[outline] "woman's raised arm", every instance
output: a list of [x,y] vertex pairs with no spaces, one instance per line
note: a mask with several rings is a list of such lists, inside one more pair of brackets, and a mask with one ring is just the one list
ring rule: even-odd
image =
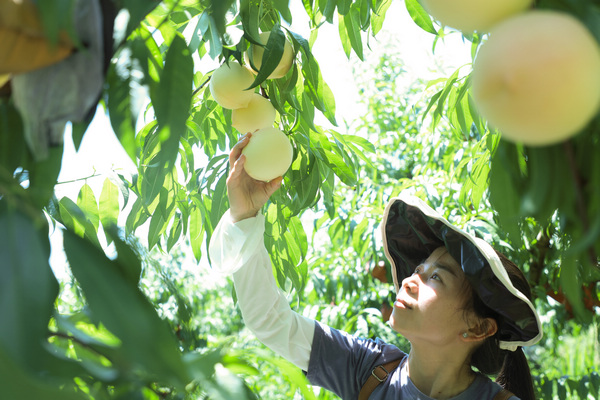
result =
[[284,294],[278,288],[272,273],[271,261],[264,244],[264,216],[258,213],[261,208],[280,185],[281,177],[267,183],[254,180],[248,176],[243,167],[245,159],[241,151],[252,135],[248,133],[232,150],[229,157],[231,169],[227,182],[230,209],[222,218],[214,232],[209,245],[211,264],[222,273],[233,274],[233,278],[239,305],[245,323],[261,342],[303,370],[307,371],[314,332],[315,322],[292,311]]

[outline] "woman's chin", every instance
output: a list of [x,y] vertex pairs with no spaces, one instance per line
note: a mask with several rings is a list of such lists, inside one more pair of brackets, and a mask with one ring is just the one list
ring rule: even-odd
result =
[[401,330],[399,323],[400,319],[395,315],[395,309],[390,316],[389,320],[388,321],[388,325],[395,331],[399,333],[400,333],[400,328]]

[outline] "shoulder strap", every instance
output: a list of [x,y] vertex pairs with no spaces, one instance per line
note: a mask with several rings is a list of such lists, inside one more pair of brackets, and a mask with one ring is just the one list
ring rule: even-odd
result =
[[358,400],[367,400],[375,388],[381,383],[385,382],[389,376],[399,365],[403,358],[381,365],[376,366],[372,371],[371,375],[367,380],[361,389],[359,393]]
[[509,391],[505,389],[502,389],[501,391],[497,393],[493,400],[506,400],[515,395]]
[[[376,387],[381,383],[385,382],[389,376],[398,366],[403,359],[397,359],[399,360],[392,361],[386,364],[376,366],[367,380],[359,392],[358,400],[367,400]],[[502,389],[494,396],[493,400],[507,400],[515,395],[506,389]]]

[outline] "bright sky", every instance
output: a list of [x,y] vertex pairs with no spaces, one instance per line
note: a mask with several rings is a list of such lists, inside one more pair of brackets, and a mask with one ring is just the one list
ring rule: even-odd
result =
[[[369,38],[371,51],[365,50],[366,57],[376,57],[389,47],[389,42],[395,43],[395,47],[404,61],[407,83],[418,78],[428,80],[448,76],[457,68],[471,62],[470,44],[463,42],[460,34],[453,33],[437,44],[434,55],[432,49],[434,36],[425,32],[414,23],[406,11],[404,2],[393,1],[387,13],[383,29],[378,34],[377,39]],[[103,182],[107,175],[114,171],[128,175],[135,172],[135,167],[119,143],[103,110],[100,106],[95,117],[84,137],[79,151],[75,152],[69,127],[66,131],[63,164],[58,181],[63,182],[76,180],[94,175],[99,176],[87,180],[98,199]],[[337,118],[342,130],[344,120],[351,122],[358,115],[362,114],[359,94],[352,75],[351,64],[344,54],[339,37],[337,25],[324,24],[320,29],[313,51],[319,63],[323,77],[333,91],[336,102]],[[304,10],[292,8],[301,6],[297,0],[292,0],[290,5],[295,19],[291,30],[308,38],[309,34],[308,19]],[[84,181],[78,181],[74,183],[57,185],[56,189],[58,198],[65,196],[75,199]],[[50,262],[55,272],[59,277],[64,276],[66,261],[63,251],[53,251]],[[217,63],[211,60],[204,60],[197,67],[205,73],[216,67]],[[55,233],[50,237],[54,249],[61,239],[60,233]],[[358,58],[352,54],[353,62]]]

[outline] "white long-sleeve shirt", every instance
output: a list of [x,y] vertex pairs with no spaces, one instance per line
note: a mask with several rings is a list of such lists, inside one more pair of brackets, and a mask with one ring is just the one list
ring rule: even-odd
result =
[[264,218],[263,214],[234,223],[228,211],[221,219],[214,232],[209,245],[209,253],[213,267],[223,274],[232,274],[239,305],[245,324],[261,342],[286,359],[306,372],[308,368],[315,327],[315,321],[304,317],[293,311],[283,293],[277,286],[272,271],[272,265],[264,244]]

